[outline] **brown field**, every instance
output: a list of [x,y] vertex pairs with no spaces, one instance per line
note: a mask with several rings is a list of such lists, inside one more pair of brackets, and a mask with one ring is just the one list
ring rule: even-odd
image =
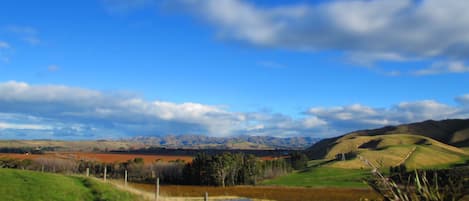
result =
[[188,162],[192,160],[193,156],[175,156],[161,155],[127,154],[123,154],[101,153],[94,153],[72,152],[67,152],[65,153],[62,152],[58,153],[34,154],[25,155],[27,154],[20,154],[0,153],[0,158],[6,157],[9,158],[24,159],[47,158],[55,158],[70,159],[79,160],[96,161],[109,163],[116,162],[123,162],[137,158],[143,158],[145,163],[151,163],[157,161],[155,160],[160,160],[166,162],[177,160],[182,160]]
[[[133,154],[111,153],[101,153],[79,152],[51,152],[43,154],[33,154],[25,155],[27,154],[5,153],[0,153],[0,158],[7,157],[5,158],[25,159],[48,158],[53,158],[72,159],[77,160],[96,161],[109,163],[118,162],[123,162],[137,158],[142,158],[146,164],[152,163],[158,160],[165,162],[173,161],[178,160],[182,160],[186,162],[191,162],[193,158],[192,156],[184,156],[162,155],[140,154]],[[262,160],[270,160],[279,159],[279,157],[267,156],[259,158]]]
[[[162,196],[173,197],[202,197],[206,191],[210,196],[232,196],[249,198],[267,200],[290,201],[351,201],[357,201],[363,198],[378,200],[382,198],[370,189],[355,189],[333,188],[310,188],[261,186],[240,186],[221,188],[223,187],[196,186],[166,185],[160,186],[160,192]],[[153,192],[156,186],[149,184],[131,184],[132,187],[149,192]]]

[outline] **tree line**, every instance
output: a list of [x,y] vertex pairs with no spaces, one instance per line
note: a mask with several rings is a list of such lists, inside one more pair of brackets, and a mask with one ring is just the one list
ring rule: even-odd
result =
[[212,185],[216,186],[241,185],[255,185],[260,180],[280,176],[286,174],[292,170],[291,165],[285,159],[265,160],[260,160],[256,157],[252,155],[247,155],[240,153],[226,153],[215,155],[202,154],[196,155],[192,162],[185,165],[183,171],[183,175],[186,184],[197,185]]
[[50,172],[70,174],[83,174],[88,170],[90,175],[97,177],[104,177],[104,168],[106,168],[107,178],[116,179],[123,179],[126,170],[128,173],[128,180],[132,182],[153,183],[157,177],[160,178],[160,183],[165,184],[202,185],[221,186],[244,185],[256,185],[260,180],[268,179],[287,174],[294,169],[300,169],[306,166],[307,157],[298,153],[293,153],[287,158],[278,158],[270,160],[261,160],[257,157],[253,155],[241,153],[227,153],[211,155],[206,153],[200,153],[195,156],[192,161],[188,163],[178,160],[168,162],[156,161],[146,164],[142,158],[137,158],[123,162],[106,163],[94,161],[65,159],[59,158],[41,158],[18,160],[20,159],[0,158],[0,168],[14,168]]

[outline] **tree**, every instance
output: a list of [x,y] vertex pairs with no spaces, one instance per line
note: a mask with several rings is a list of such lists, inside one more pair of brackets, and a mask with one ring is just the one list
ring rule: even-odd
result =
[[289,158],[292,168],[298,170],[306,168],[308,164],[308,158],[304,153],[300,152],[294,152],[289,155]]

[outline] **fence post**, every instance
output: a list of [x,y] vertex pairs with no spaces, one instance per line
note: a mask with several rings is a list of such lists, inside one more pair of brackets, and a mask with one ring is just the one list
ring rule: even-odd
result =
[[155,201],[158,201],[159,199],[159,176],[156,180],[155,193]]
[[105,166],[104,169],[104,181],[106,181],[107,177],[106,179],[107,175],[107,166]]
[[89,168],[86,168],[86,177],[89,177]]
[[128,172],[126,169],[125,171],[125,187],[127,187],[128,176]]
[[204,201],[208,201],[208,192],[205,192]]
[[42,164],[41,168],[41,172],[44,172],[44,164]]

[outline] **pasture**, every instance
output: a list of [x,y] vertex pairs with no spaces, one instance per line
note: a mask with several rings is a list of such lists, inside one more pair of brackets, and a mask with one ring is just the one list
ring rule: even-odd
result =
[[370,175],[370,170],[352,169],[335,168],[327,167],[314,167],[316,168],[311,168],[301,171],[296,172],[270,180],[266,180],[261,183],[264,185],[293,186],[312,187],[322,187],[345,188],[365,188],[368,186],[363,181],[364,178]]
[[22,170],[4,169],[0,169],[0,200],[29,201],[33,200],[40,201],[90,201],[94,200],[105,201],[139,201],[143,199],[133,194],[115,189],[112,185],[103,183],[91,178],[87,178],[61,175],[57,174],[44,173]]

